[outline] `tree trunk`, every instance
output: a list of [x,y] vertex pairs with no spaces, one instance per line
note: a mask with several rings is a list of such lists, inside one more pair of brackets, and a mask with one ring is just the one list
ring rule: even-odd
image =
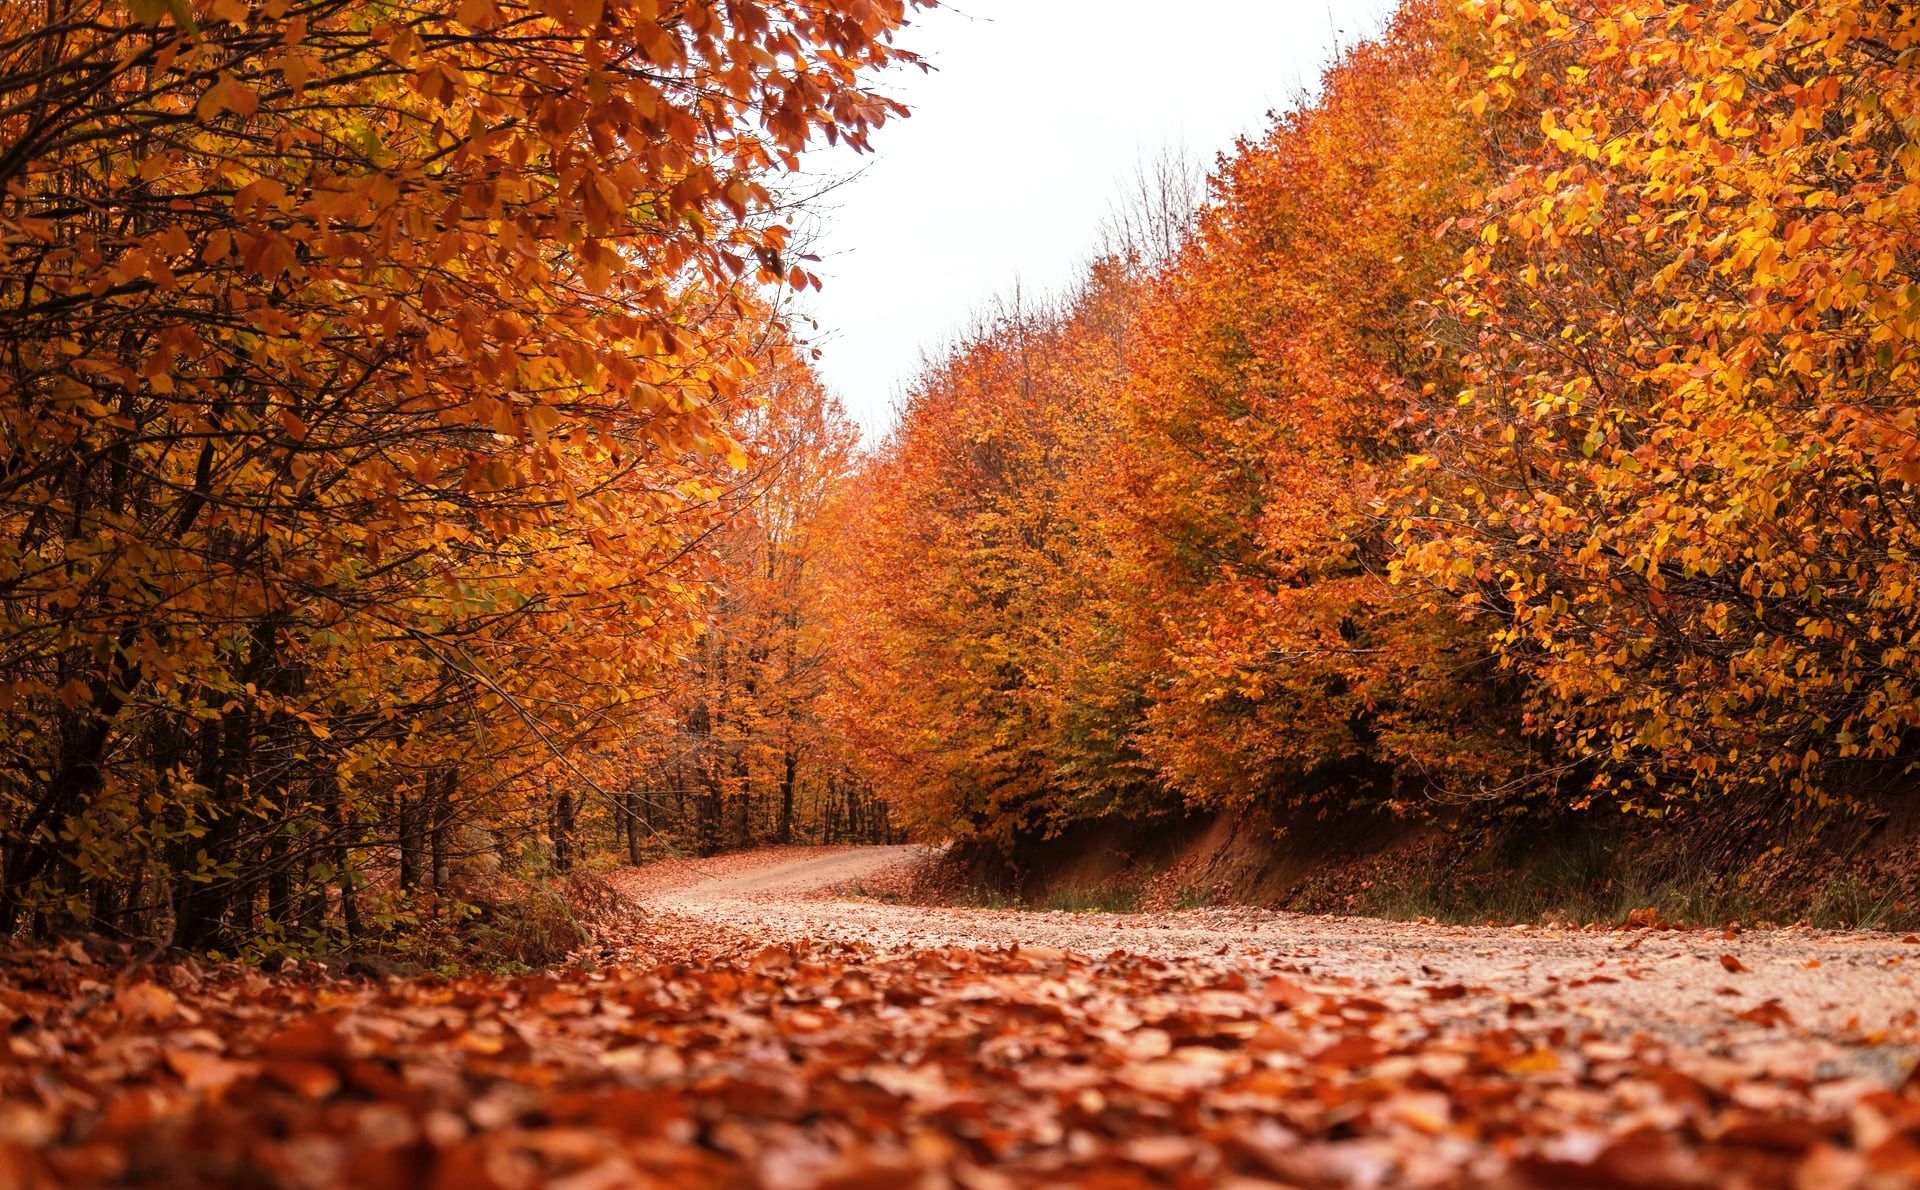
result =
[[269,840],[267,850],[266,898],[268,919],[276,927],[284,929],[292,925],[293,901],[291,875],[289,869],[289,840],[283,828],[274,830]]
[[575,800],[570,792],[561,792],[554,803],[552,833],[555,869],[561,872],[570,871],[574,863],[573,842],[572,838],[575,820]]
[[91,713],[64,731],[58,769],[39,799],[17,826],[9,824],[10,838],[0,885],[0,938],[13,933],[30,884],[44,871],[52,853],[40,837],[42,830],[89,803],[104,783],[100,762],[122,699],[110,686],[95,685]]
[[349,827],[336,776],[328,772],[322,779],[321,800],[331,824],[333,864],[340,893],[342,924],[349,945],[364,936],[353,877],[353,850]]
[[753,840],[751,818],[752,799],[747,760],[744,748],[740,748],[735,754],[733,768],[734,776],[733,781],[739,804],[736,825],[736,846],[743,848],[750,846]]
[[[225,919],[235,898],[237,877],[222,874],[220,869],[235,859],[234,849],[240,824],[233,781],[246,751],[250,731],[249,712],[238,707],[200,729],[201,754],[197,777],[205,796],[204,808],[209,827],[198,840],[188,839],[182,842],[174,868],[176,879],[174,903],[175,921],[174,944],[194,951],[219,949],[229,940]],[[207,860],[203,880],[191,879],[203,853]]]
[[791,843],[797,763],[797,755],[790,740],[784,753],[780,794],[781,798],[778,828],[778,840],[782,845]]
[[431,887],[436,895],[443,895],[447,892],[450,874],[449,841],[451,826],[448,815],[442,810],[436,817],[429,834],[431,857]]
[[398,846],[398,879],[401,890],[411,892],[419,886],[422,855],[423,831],[421,799],[410,798],[402,786],[395,793],[395,827]]

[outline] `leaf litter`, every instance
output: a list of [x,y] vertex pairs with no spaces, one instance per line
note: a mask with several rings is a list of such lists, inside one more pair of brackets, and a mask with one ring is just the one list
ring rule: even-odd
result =
[[[814,860],[766,856],[635,876],[636,908],[606,926],[593,961],[528,977],[340,979],[313,963],[271,971],[179,961],[129,971],[79,945],[6,954],[0,986],[0,1184],[25,1186],[242,1184],[297,1187],[928,1186],[1100,1185],[1889,1186],[1920,1184],[1920,1084],[1858,1054],[1911,1056],[1911,1037],[1803,1031],[1777,998],[1723,1012],[1724,1027],[1690,1032],[1602,1024],[1556,1009],[1573,979],[1524,998],[1427,963],[1409,964],[1407,978],[1360,980],[1234,937],[1230,955],[1171,956],[1016,943],[902,945],[847,936],[802,940],[750,929],[661,890],[746,886],[761,913],[830,911],[856,927],[866,907],[808,900],[765,874]],[[1711,961],[1668,977],[1708,981]]]

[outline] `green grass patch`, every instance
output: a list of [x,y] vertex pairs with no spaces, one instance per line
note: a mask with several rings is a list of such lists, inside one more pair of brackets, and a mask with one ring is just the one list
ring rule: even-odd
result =
[[1141,890],[1136,886],[1105,884],[1091,888],[1064,888],[1053,890],[1032,907],[1059,912],[1118,914],[1133,912],[1138,908]]

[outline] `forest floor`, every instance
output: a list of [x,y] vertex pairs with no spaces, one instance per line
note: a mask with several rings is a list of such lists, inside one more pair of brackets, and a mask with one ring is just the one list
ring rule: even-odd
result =
[[916,854],[907,848],[784,849],[623,870],[612,877],[628,906],[579,965],[536,977],[344,980],[306,965],[272,973],[180,962],[120,971],[80,947],[12,954],[0,972],[0,1184],[521,1185],[995,1186],[1033,1184],[1863,1186],[1920,1184],[1919,939],[1891,933],[1452,927],[1217,908],[1121,915],[926,907],[846,898],[835,889],[885,886]]

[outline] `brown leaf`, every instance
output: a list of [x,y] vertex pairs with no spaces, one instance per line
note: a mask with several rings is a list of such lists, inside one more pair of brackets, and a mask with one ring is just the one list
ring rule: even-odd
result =
[[1750,1009],[1735,1013],[1736,1017],[1768,1028],[1793,1024],[1793,1018],[1777,998],[1772,998]]
[[114,998],[114,1005],[122,1015],[131,1019],[157,1022],[173,1018],[179,1011],[178,1001],[170,991],[151,982],[141,982],[121,989]]
[[792,953],[785,948],[777,945],[769,945],[756,954],[750,964],[752,970],[758,973],[764,974],[787,971],[793,966],[794,960]]
[[308,1099],[316,1100],[328,1098],[341,1088],[341,1077],[330,1067],[316,1062],[295,1060],[279,1060],[265,1063],[262,1070],[265,1077],[285,1088]]
[[1290,1008],[1304,1003],[1315,998],[1313,993],[1298,983],[1283,976],[1276,975],[1268,978],[1262,986],[1263,993],[1268,1000],[1277,1005]]
[[259,1068],[255,1063],[229,1059],[220,1055],[200,1050],[176,1049],[168,1051],[166,1059],[168,1065],[188,1087],[197,1090],[218,1091],[240,1079],[257,1073]]

